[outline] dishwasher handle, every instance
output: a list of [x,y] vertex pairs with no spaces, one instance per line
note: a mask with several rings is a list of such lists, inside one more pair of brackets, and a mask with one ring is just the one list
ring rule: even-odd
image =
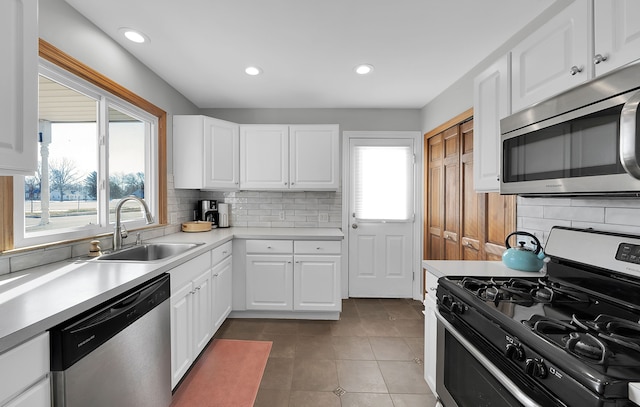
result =
[[76,362],[123,330],[170,297],[170,278],[168,274],[163,275],[139,286],[55,327],[50,330],[51,366],[51,371],[60,371],[65,370]]

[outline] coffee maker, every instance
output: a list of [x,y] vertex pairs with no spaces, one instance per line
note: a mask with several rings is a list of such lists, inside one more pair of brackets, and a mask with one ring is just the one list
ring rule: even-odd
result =
[[198,219],[196,220],[204,221],[208,221],[212,223],[212,228],[216,228],[218,224],[218,217],[217,200],[199,200],[198,205],[196,210]]

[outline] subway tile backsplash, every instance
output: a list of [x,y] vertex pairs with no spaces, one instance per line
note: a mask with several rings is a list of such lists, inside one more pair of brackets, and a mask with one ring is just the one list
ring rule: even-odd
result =
[[518,197],[517,202],[517,230],[524,230],[535,234],[544,246],[552,226],[566,226],[578,228],[592,228],[597,230],[640,235],[640,198],[532,198]]
[[224,192],[210,192],[202,191],[198,199],[214,199],[221,203],[231,203],[231,226],[242,227],[291,227],[340,228],[342,221],[342,195],[340,191],[246,191]]

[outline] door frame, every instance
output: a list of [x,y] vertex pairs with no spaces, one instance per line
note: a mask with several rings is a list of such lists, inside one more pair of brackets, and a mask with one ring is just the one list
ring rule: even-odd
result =
[[412,138],[415,158],[414,175],[415,188],[414,193],[414,204],[415,220],[413,226],[413,280],[412,287],[413,299],[422,301],[423,297],[422,249],[423,247],[422,238],[424,182],[423,177],[423,161],[424,141],[420,131],[342,131],[342,228],[344,235],[342,246],[342,261],[341,292],[342,298],[348,298],[349,294],[349,239],[351,230],[350,223],[351,218],[349,213],[351,177],[350,171],[351,165],[350,143],[351,139],[389,139]]

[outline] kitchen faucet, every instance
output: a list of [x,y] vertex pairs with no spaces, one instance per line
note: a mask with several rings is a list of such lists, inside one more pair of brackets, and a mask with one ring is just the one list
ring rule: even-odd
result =
[[145,201],[133,195],[131,195],[121,199],[117,204],[115,210],[116,215],[114,235],[113,236],[113,252],[122,248],[122,240],[128,236],[128,233],[126,229],[121,223],[121,209],[124,203],[128,201],[133,200],[139,202],[142,206],[145,212],[146,222],[147,224],[151,224],[154,220],[152,215]]

